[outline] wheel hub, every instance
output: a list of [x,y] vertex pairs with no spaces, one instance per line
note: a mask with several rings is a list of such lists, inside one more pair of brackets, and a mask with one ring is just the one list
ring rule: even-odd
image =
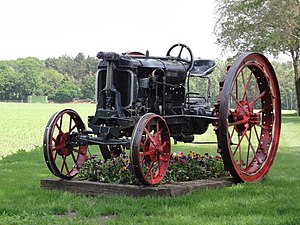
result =
[[70,149],[67,145],[69,137],[69,133],[65,133],[63,134],[59,134],[56,139],[55,147],[59,147],[60,145],[60,147],[57,151],[57,152],[60,156],[64,155],[62,156],[69,156],[71,154],[72,150],[73,149]]
[[237,105],[235,112],[233,113],[233,117],[235,122],[243,121],[243,122],[234,126],[234,127],[236,131],[240,135],[242,135],[245,130],[250,128],[257,124],[259,124],[260,118],[260,114],[258,113],[252,112],[254,111],[253,107],[249,105],[246,101],[242,100]]
[[151,161],[156,162],[158,161],[160,153],[164,152],[163,151],[162,146],[160,144],[160,136],[156,134],[154,137],[154,141],[152,142],[150,142],[149,149],[150,155],[149,153]]

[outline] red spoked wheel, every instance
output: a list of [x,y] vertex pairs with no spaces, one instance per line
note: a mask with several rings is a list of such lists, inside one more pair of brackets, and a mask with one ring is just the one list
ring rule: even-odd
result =
[[44,144],[43,142],[44,156],[45,160],[50,171],[55,175],[61,178],[66,179],[70,179],[77,175],[82,165],[87,157],[87,146],[77,146],[79,145],[71,141],[71,136],[72,132],[82,133],[85,129],[85,126],[79,115],[73,110],[69,109],[65,109],[54,114],[50,119],[45,130],[44,135]]
[[217,110],[218,122],[218,140],[224,162],[225,168],[229,170],[236,182],[253,182],[261,180],[268,172],[272,164],[277,151],[280,136],[281,118],[281,108],[279,88],[276,76],[272,66],[269,62],[263,55],[256,53],[243,53],[234,63],[230,68],[226,76],[222,90],[219,97],[220,101],[219,110]]
[[133,131],[131,141],[131,157],[133,170],[136,177],[142,184],[149,185],[154,185],[159,183],[163,178],[166,173],[169,164],[170,158],[170,135],[168,127],[166,122],[162,117],[152,113],[148,113],[140,118]]

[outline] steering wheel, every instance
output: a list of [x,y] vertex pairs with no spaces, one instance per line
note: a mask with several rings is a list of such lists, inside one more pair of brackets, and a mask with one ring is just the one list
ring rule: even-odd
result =
[[[187,63],[188,63],[188,66],[187,71],[190,71],[194,64],[194,60],[193,55],[191,50],[188,46],[184,44],[178,43],[179,44],[174,44],[167,52],[166,56],[169,57],[170,57],[175,60],[180,61]],[[172,56],[170,55],[171,51],[175,48],[178,48],[176,47],[180,47],[180,50],[177,57]],[[181,56],[183,49],[185,49],[187,50],[189,54],[190,60],[182,58]]]

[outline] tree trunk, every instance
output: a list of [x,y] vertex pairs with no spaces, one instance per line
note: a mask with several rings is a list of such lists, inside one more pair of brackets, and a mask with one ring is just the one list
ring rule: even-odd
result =
[[296,95],[297,103],[297,115],[300,116],[300,51],[299,51],[292,49],[291,51],[293,63],[295,78]]
[[294,93],[292,93],[291,96],[291,110],[294,110],[295,109],[294,105],[293,101],[294,103]]
[[285,97],[286,105],[286,109],[289,109],[289,99],[288,92],[286,89],[286,94],[285,95],[286,99]]
[[300,78],[298,78],[295,82],[296,89],[297,101],[297,115],[300,116]]

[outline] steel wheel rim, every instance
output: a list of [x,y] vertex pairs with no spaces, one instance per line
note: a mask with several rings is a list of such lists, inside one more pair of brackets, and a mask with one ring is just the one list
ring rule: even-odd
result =
[[80,133],[85,130],[85,126],[80,117],[75,111],[68,109],[55,113],[50,119],[45,130],[44,139],[44,156],[48,167],[53,174],[61,178],[66,179],[70,179],[77,175],[82,165],[86,159],[87,155],[87,146],[69,146],[68,141],[72,132],[76,132]]
[[131,157],[133,166],[133,170],[136,177],[142,184],[150,185],[154,185],[159,183],[163,178],[166,173],[169,164],[170,158],[170,136],[168,127],[164,119],[161,117],[152,113],[148,113],[141,117],[139,121],[135,127],[132,135],[131,150]]
[[228,73],[223,86],[219,117],[221,150],[225,165],[237,181],[254,182],[262,179],[268,172],[272,164],[277,151],[279,141],[281,120],[280,97],[278,85],[276,77],[273,68],[266,58],[259,54],[253,53],[248,53],[243,55],[233,64]]

